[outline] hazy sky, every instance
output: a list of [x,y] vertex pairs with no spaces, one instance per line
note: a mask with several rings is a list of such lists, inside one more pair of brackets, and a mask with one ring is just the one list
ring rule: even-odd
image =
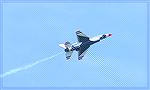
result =
[[110,38],[108,38],[90,47],[84,58],[80,62],[78,59],[77,52],[74,52],[70,60],[71,61],[66,61],[64,53],[54,58],[39,64],[27,70],[22,71],[8,76],[3,78],[3,86],[6,87],[146,87],[147,83],[147,45],[147,8],[146,4],[142,3],[102,3],[4,3],[3,8],[3,72],[29,64],[41,59],[52,56],[64,50],[57,45],[66,41],[70,41],[72,43],[76,42],[77,40],[75,32],[78,27],[85,34],[90,37],[101,34],[111,33],[114,35]]

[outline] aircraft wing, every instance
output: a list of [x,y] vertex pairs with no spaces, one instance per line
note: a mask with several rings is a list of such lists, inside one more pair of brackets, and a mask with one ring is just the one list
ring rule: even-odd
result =
[[76,31],[76,35],[77,35],[78,42],[82,42],[83,43],[89,40],[89,37],[88,37],[80,31]]
[[80,46],[80,48],[78,52],[78,60],[81,60],[84,56],[86,54],[87,50],[90,46],[91,45],[86,45],[88,46]]

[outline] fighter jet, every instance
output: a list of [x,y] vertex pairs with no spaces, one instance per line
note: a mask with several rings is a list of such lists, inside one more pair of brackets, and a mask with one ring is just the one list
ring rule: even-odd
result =
[[66,44],[59,44],[59,46],[65,49],[66,54],[64,55],[66,55],[66,59],[69,60],[73,52],[74,51],[78,51],[78,60],[81,60],[84,56],[87,51],[88,48],[92,45],[100,41],[106,39],[104,38],[110,37],[113,35],[111,34],[106,34],[100,35],[90,38],[84,34],[80,31],[78,31],[80,30],[76,31],[76,35],[77,35],[78,42],[77,42],[73,44],[71,44],[71,43],[67,41],[67,42],[64,43]]

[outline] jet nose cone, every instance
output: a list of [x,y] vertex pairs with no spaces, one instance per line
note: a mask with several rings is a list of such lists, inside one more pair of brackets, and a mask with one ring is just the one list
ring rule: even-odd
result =
[[107,35],[110,36],[112,36],[112,34]]

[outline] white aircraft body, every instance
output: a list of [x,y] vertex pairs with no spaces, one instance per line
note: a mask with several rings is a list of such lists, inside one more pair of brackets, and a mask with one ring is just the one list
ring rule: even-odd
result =
[[64,43],[66,44],[59,44],[59,46],[65,49],[66,54],[66,58],[67,60],[70,59],[71,55],[72,55],[73,51],[78,51],[78,60],[81,60],[84,56],[87,51],[88,48],[93,44],[105,39],[105,38],[110,37],[113,35],[111,34],[106,34],[100,35],[90,38],[88,37],[80,31],[76,31],[76,33],[78,41],[77,43],[71,44],[71,43],[67,41],[67,42]]

